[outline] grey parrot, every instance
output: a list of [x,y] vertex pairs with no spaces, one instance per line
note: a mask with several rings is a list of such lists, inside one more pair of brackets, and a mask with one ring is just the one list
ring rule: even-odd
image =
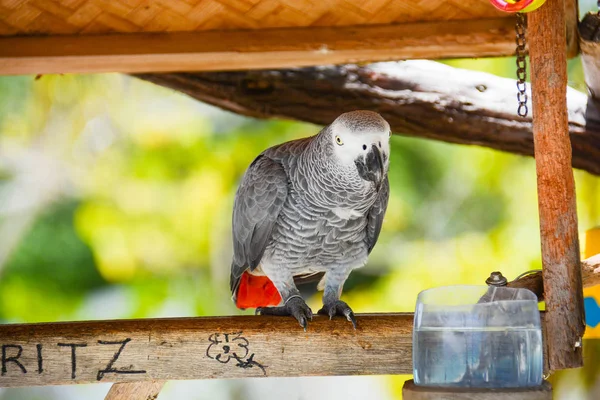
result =
[[341,115],[331,124],[313,136],[284,143],[265,150],[250,165],[244,175],[235,196],[232,221],[233,257],[231,266],[230,285],[234,301],[239,309],[256,308],[256,314],[294,316],[305,330],[313,315],[296,286],[297,281],[313,277],[321,278],[318,288],[323,291],[323,306],[318,312],[332,318],[337,315],[345,317],[356,327],[356,320],[352,309],[340,298],[344,284],[352,270],[364,266],[378,239],[389,199],[389,183],[388,179],[390,126],[379,114],[369,111],[353,111]]

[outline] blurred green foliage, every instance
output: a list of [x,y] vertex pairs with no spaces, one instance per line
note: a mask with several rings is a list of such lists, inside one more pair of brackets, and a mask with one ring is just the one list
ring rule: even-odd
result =
[[[0,281],[0,296],[2,304],[0,311],[0,318],[7,320],[55,320],[66,317],[75,310],[85,295],[105,284],[97,271],[90,249],[78,236],[73,225],[73,214],[77,204],[71,201],[66,201],[55,205],[46,211],[23,237],[4,268],[3,275]],[[46,299],[52,299],[49,303]]]

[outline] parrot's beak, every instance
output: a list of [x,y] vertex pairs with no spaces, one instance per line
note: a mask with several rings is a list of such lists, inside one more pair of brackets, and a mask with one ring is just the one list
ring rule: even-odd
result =
[[379,189],[384,177],[384,163],[382,154],[378,147],[373,144],[371,148],[364,158],[357,159],[355,162],[360,176],[364,179],[375,183],[377,190]]

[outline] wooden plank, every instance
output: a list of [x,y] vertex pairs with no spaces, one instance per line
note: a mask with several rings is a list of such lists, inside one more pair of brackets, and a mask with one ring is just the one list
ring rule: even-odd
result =
[[382,315],[357,315],[358,329],[354,330],[349,322],[339,317],[331,321],[327,317],[316,316],[305,332],[293,318],[254,316],[130,320],[16,325],[0,325],[0,387],[111,382],[126,382],[146,380],[200,379],[258,377],[393,374],[412,374],[412,314],[386,314]]
[[534,146],[536,163],[544,287],[547,314],[548,354],[550,370],[556,370],[579,367],[583,364],[581,342],[585,328],[575,192],[572,168],[571,142],[569,136],[566,89],[567,85],[565,9],[563,0],[549,0],[537,10],[529,14],[529,50],[531,65]]
[[[412,339],[413,313],[357,315],[358,327],[355,331],[346,319],[315,316],[305,333],[292,318],[263,316],[180,318],[0,325],[0,387],[9,387],[110,382],[131,382],[185,379],[210,379],[256,377],[397,374],[412,374]],[[541,313],[542,334],[545,338],[545,313]],[[114,386],[126,390],[134,386]],[[160,383],[156,382],[154,387],[158,390]]]
[[166,381],[159,381],[152,380],[150,381],[143,381],[120,383],[116,383],[112,385],[105,399],[106,400],[156,400]]
[[403,387],[402,394],[404,400],[552,400],[552,386],[545,380],[540,387],[515,389],[480,389],[476,388],[460,389],[425,387],[415,385],[413,380],[407,380]]
[[514,17],[463,21],[452,21],[373,26],[292,28],[243,31],[218,31],[153,34],[143,33],[84,36],[18,37],[0,38],[0,74],[47,74],[51,73],[148,72],[228,70],[274,68],[404,59],[499,56],[514,54]]

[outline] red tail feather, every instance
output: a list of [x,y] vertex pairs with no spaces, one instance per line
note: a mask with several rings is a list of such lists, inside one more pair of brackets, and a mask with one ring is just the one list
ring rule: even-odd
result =
[[271,306],[277,306],[281,301],[281,296],[269,278],[265,276],[258,276],[252,275],[246,271],[242,274],[237,293],[236,306],[241,309],[262,307]]

